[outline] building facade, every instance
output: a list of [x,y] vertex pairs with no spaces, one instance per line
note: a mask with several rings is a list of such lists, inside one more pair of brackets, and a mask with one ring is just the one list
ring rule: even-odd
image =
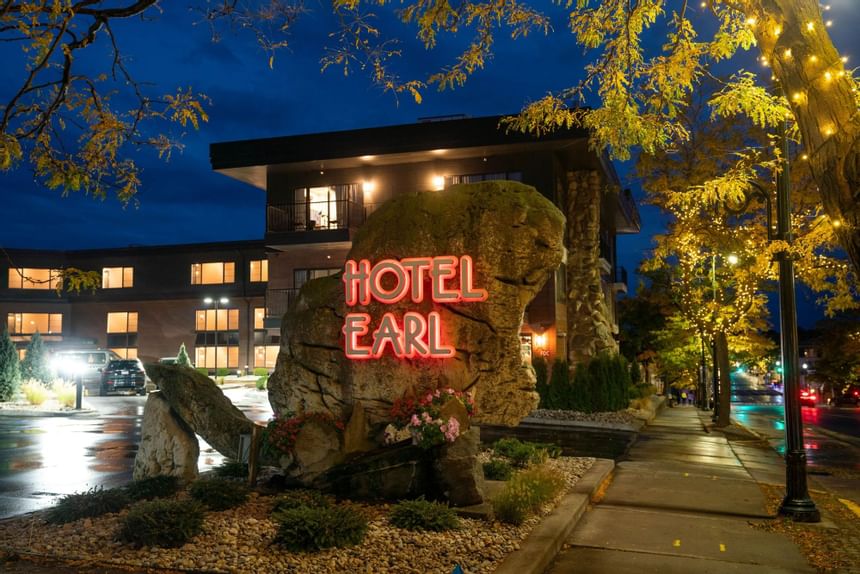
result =
[[[278,346],[277,335],[269,335],[264,328],[266,286],[268,279],[268,262],[263,241],[238,242],[76,251],[49,251],[7,250],[8,258],[0,264],[0,312],[13,339],[22,351],[34,332],[39,332],[49,348],[104,348],[113,350],[122,357],[139,357],[145,362],[176,355],[182,342],[197,366],[211,369],[226,368],[234,371],[257,367],[274,367]],[[71,292],[67,289],[56,290],[62,270],[70,267],[99,273],[101,286],[93,291]]]
[[[76,251],[8,250],[8,259],[0,263],[0,315],[21,350],[37,330],[52,348],[108,348],[125,357],[138,357],[146,362],[176,355],[182,342],[198,368],[239,370],[274,366],[278,354],[281,318],[305,281],[341,271],[356,231],[379,205],[403,192],[441,190],[450,185],[491,180],[516,180],[533,186],[566,213],[566,261],[526,310],[521,335],[524,355],[578,361],[605,349],[616,349],[616,293],[626,290],[626,274],[616,266],[616,235],[639,232],[638,211],[628,191],[621,190],[610,161],[590,150],[586,131],[560,130],[540,139],[499,129],[500,117],[447,119],[399,126],[212,144],[210,152],[213,169],[266,192],[265,238],[254,241]],[[57,288],[61,270],[72,267],[100,273],[101,288],[77,293]]]
[[621,189],[610,161],[590,149],[585,130],[560,130],[539,139],[499,128],[501,116],[478,118],[448,118],[407,125],[212,144],[209,150],[212,168],[266,192],[266,243],[270,274],[266,294],[266,327],[278,332],[281,317],[306,280],[339,272],[343,265],[355,232],[378,206],[402,192],[441,190],[450,185],[491,180],[516,180],[533,186],[565,212],[568,220],[567,261],[528,308],[522,331],[524,354],[577,361],[605,349],[616,349],[617,326],[615,304],[617,291],[626,289],[626,273],[617,268],[615,243],[617,234],[639,232],[638,212],[629,192]]

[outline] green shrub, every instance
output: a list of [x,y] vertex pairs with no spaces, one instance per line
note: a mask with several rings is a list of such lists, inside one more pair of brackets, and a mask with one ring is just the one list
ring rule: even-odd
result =
[[422,499],[402,501],[392,507],[388,520],[393,525],[399,528],[415,531],[445,531],[460,528],[459,520],[455,511],[444,504]]
[[200,502],[210,510],[219,511],[235,507],[245,502],[248,496],[248,489],[244,484],[234,481],[220,478],[205,480],[199,480],[193,483],[189,490],[191,497]]
[[18,390],[20,382],[20,368],[18,354],[15,345],[12,341],[7,328],[0,338],[0,401],[10,401]]
[[256,389],[261,391],[267,389],[268,378],[268,374],[263,376],[259,376],[256,381]]
[[547,391],[546,409],[560,409],[565,410],[570,409],[571,399],[571,391],[569,379],[569,369],[567,363],[558,359],[553,363],[550,381]]
[[249,464],[227,459],[218,466],[213,469],[216,476],[224,478],[247,478],[249,475]]
[[48,510],[46,519],[49,523],[58,524],[68,523],[82,518],[95,517],[105,514],[118,512],[126,507],[131,501],[123,489],[104,489],[99,486],[84,492],[71,494],[63,496],[57,504]]
[[269,375],[269,370],[266,368],[261,368],[257,367],[259,368],[254,368],[253,373],[253,375],[259,377],[264,376],[268,377]]
[[536,378],[536,391],[540,396],[539,408],[549,408],[547,405],[549,387],[547,377],[548,374],[547,363],[545,359],[541,357],[534,357],[532,360],[532,366],[535,372]]
[[547,449],[540,446],[534,443],[520,441],[515,438],[504,438],[497,441],[493,447],[493,451],[497,456],[501,456],[509,459],[514,466],[521,468],[534,464],[539,464],[545,461],[548,456]]
[[205,367],[196,367],[195,370],[200,373],[206,376],[209,376],[209,369]]
[[565,489],[566,485],[564,478],[545,465],[540,465],[518,472],[507,482],[504,488],[492,501],[495,515],[499,521],[519,525],[530,515],[537,512],[542,505],[552,500]]
[[173,496],[182,488],[182,484],[179,478],[175,476],[156,476],[134,481],[126,486],[125,490],[131,500],[136,501]]
[[24,395],[28,403],[32,405],[38,406],[44,403],[49,398],[50,394],[47,388],[40,382],[36,380],[28,380],[21,385],[21,391]]
[[71,383],[67,383],[61,380],[57,380],[52,385],[51,389],[55,397],[60,404],[61,405],[68,408],[73,408],[76,404],[76,385]]
[[179,547],[201,532],[204,519],[204,508],[199,502],[191,500],[155,500],[137,504],[130,509],[123,522],[119,535],[120,539],[136,546]]
[[227,368],[219,367],[216,371],[216,376],[222,378],[230,375],[230,371],[229,368]]
[[183,341],[182,341],[180,348],[176,357],[176,365],[180,366],[189,367],[193,366]]
[[305,506],[284,510],[279,513],[280,525],[273,541],[291,551],[317,551],[325,548],[350,546],[358,544],[364,539],[368,526],[367,518],[362,512],[348,505],[313,508]]
[[486,479],[491,480],[506,481],[512,476],[513,470],[509,462],[503,459],[491,459],[491,460],[483,464],[484,475]]
[[302,507],[313,508],[322,508],[331,506],[333,502],[331,498],[316,490],[300,489],[296,489],[287,491],[280,495],[276,500],[273,506],[272,513],[274,520],[280,520],[279,515],[284,511],[291,510]]
[[40,382],[45,385],[49,383],[51,376],[42,337],[37,330],[32,336],[30,341],[27,346],[24,358],[20,364],[21,379],[31,379]]

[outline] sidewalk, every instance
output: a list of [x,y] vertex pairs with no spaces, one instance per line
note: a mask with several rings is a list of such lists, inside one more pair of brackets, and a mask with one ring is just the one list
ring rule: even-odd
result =
[[723,434],[705,432],[705,421],[694,407],[677,407],[663,410],[651,424],[643,430],[626,459],[617,463],[614,479],[600,502],[587,512],[567,541],[568,548],[559,555],[546,574],[641,573],[800,573],[815,572],[797,548],[784,536],[754,528],[749,523],[770,519],[759,481],[775,484],[784,482],[783,462],[775,452],[765,447],[728,441]]

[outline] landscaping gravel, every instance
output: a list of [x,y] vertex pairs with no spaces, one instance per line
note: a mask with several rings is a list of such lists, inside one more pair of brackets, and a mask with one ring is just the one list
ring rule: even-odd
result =
[[[370,518],[370,525],[364,542],[358,546],[312,553],[290,553],[271,543],[278,527],[269,517],[274,498],[253,493],[248,502],[235,509],[207,514],[203,533],[178,549],[148,548],[135,549],[114,540],[127,511],[63,525],[50,525],[43,522],[43,512],[0,522],[0,549],[25,554],[34,554],[72,561],[108,565],[122,565],[135,568],[166,568],[242,574],[283,573],[393,572],[422,574],[427,573],[449,574],[456,563],[470,574],[493,572],[504,557],[515,550],[539,521],[540,517],[532,517],[519,527],[489,521],[462,519],[461,529],[445,532],[413,532],[398,529],[387,524],[388,505],[361,505]],[[546,462],[564,475],[571,487],[592,465],[595,459],[561,457]],[[558,500],[543,509],[543,514],[549,513]]]
[[635,415],[636,411],[630,409],[623,411],[587,413],[577,411],[563,410],[537,409],[528,416],[543,419],[566,421],[589,422],[595,422],[617,424],[632,424],[640,418]]

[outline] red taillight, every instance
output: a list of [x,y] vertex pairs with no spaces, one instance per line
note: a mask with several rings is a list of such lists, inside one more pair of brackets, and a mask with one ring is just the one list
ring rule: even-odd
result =
[[856,396],[860,396],[860,391],[854,391],[853,395]]

